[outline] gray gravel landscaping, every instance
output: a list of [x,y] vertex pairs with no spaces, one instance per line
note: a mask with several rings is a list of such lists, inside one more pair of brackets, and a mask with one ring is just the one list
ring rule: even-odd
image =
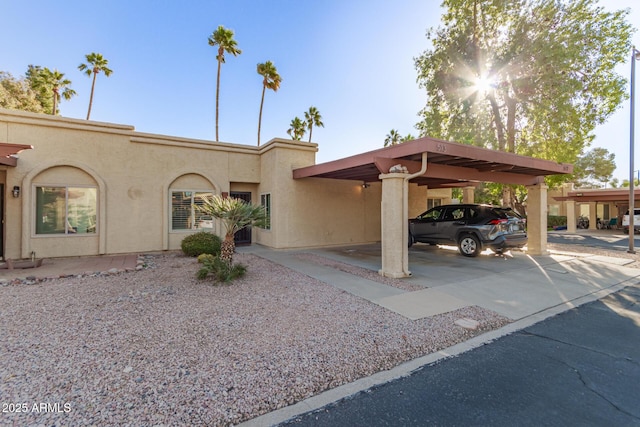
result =
[[[293,403],[320,392],[447,347],[508,323],[508,319],[478,307],[470,307],[415,322],[326,284],[250,254],[237,254],[234,259],[249,266],[246,277],[227,286],[195,280],[196,260],[175,254],[157,255],[152,269],[111,275],[64,278],[31,284],[11,284],[0,287],[0,401],[4,413],[0,414],[0,425],[133,425],[231,425]],[[481,326],[476,330],[465,329],[453,323],[461,318],[475,319]]]

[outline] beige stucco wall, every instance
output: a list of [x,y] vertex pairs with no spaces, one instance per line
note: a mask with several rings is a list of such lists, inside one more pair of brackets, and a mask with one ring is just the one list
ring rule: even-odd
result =
[[[42,257],[88,255],[178,249],[181,239],[192,231],[169,232],[170,209],[169,190],[173,189],[208,190],[217,194],[230,191],[232,181],[237,185],[252,185],[254,193],[260,179],[260,147],[219,143],[135,132],[132,127],[5,110],[0,110],[0,142],[33,145],[34,149],[20,153],[17,167],[6,167],[6,189],[18,184],[23,190],[20,198],[5,197],[5,258],[29,257],[32,251]],[[53,235],[34,235],[34,194],[36,185],[90,185],[98,188],[98,234],[92,235],[59,236]]]
[[260,194],[270,193],[272,206],[271,219],[271,230],[256,230],[257,242],[275,248],[294,248],[361,243],[378,241],[380,234],[380,183],[373,183],[367,188],[362,188],[362,182],[358,181],[309,178],[294,180],[292,174],[294,169],[315,164],[315,152],[307,152],[276,145],[272,149],[265,151],[261,157],[261,167]]

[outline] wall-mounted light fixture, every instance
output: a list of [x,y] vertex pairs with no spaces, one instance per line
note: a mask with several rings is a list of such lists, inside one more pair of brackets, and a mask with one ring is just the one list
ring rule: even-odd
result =
[[18,198],[20,195],[20,187],[18,186],[14,186],[12,190],[12,194],[14,198]]
[[366,182],[363,182],[362,187],[362,188],[366,188],[365,189],[370,187],[370,184]]

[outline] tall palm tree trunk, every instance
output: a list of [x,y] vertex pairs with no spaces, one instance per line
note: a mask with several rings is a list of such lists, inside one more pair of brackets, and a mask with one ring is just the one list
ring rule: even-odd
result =
[[310,132],[309,136],[310,134],[309,139],[309,143],[311,143],[312,137],[312,130],[313,126],[309,126],[309,132]]
[[85,119],[89,120],[92,107],[92,103],[94,95],[94,91],[97,73],[94,70],[93,74],[92,87],[91,86],[90,100],[88,109],[87,118]]
[[217,78],[216,99],[216,142],[220,141],[219,140],[219,132],[218,128],[219,118],[219,93],[220,81],[221,61],[219,60],[218,59]]
[[261,123],[261,122],[263,107],[264,97],[266,89],[266,85],[263,85],[263,88],[261,101],[259,115],[258,134],[258,136],[257,145],[260,146]]
[[56,114],[57,104],[58,94],[55,88],[53,91],[53,100],[52,113],[50,114],[54,115]]

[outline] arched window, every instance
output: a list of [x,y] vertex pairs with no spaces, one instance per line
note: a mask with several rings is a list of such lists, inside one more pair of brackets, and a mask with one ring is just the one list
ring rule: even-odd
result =
[[203,198],[210,197],[214,194],[211,183],[205,178],[198,174],[186,174],[177,178],[170,186],[169,194],[170,200],[170,231],[184,231],[193,230],[214,231],[214,222],[212,218],[197,209],[197,206],[204,204]]

